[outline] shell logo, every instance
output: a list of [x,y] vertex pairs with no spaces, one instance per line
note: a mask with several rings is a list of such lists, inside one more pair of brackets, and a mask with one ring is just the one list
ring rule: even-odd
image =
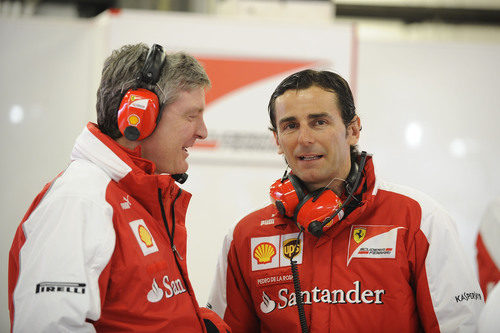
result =
[[135,114],[131,114],[128,118],[127,120],[129,124],[130,125],[135,126],[140,122],[140,118],[136,115]]
[[152,236],[151,235],[147,229],[144,226],[140,225],[139,224],[138,233],[139,231],[139,236],[141,240],[148,248],[152,246],[153,246]]
[[272,259],[276,254],[276,249],[274,245],[270,243],[266,242],[264,242],[255,247],[254,251],[253,252],[253,257],[257,260],[258,264],[264,264],[269,263],[273,260]]

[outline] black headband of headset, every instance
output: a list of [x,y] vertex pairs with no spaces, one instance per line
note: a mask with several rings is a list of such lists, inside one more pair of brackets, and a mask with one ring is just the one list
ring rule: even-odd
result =
[[161,71],[165,64],[165,60],[166,56],[162,46],[157,44],[153,44],[148,53],[143,67],[138,78],[141,81],[147,84],[153,85],[157,83],[160,77]]
[[[139,80],[147,84],[153,85],[157,83],[160,77],[162,69],[166,62],[166,55],[162,46],[157,44],[153,44],[148,53],[146,59],[145,63],[140,73]],[[182,184],[187,180],[188,176],[185,172],[181,174],[173,174],[172,177],[174,180]]]

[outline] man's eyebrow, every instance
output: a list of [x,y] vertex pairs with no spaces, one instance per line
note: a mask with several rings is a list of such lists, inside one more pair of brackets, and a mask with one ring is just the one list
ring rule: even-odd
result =
[[308,117],[308,119],[314,119],[327,117],[325,118],[332,118],[331,114],[325,112],[323,113],[309,114]]
[[[331,114],[326,112],[321,112],[323,113],[318,113],[310,114],[307,116],[309,120],[310,119],[327,118],[332,118],[332,116]],[[280,125],[289,122],[295,121],[298,119],[294,116],[290,116],[290,117],[283,118],[279,120],[278,124]]]
[[193,107],[193,108],[187,111],[187,113],[192,114],[196,113],[196,114],[204,112],[205,109],[202,107]]
[[294,121],[296,120],[296,117],[295,116],[291,116],[289,117],[283,118],[279,120],[279,123],[280,125],[287,122]]

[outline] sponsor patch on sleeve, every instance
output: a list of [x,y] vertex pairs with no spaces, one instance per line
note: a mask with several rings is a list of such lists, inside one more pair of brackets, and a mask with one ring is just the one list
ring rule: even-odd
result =
[[396,254],[397,235],[398,229],[404,229],[404,227],[388,226],[383,225],[379,226],[375,226],[371,225],[367,226],[359,225],[353,225],[351,227],[348,250],[347,266],[353,258],[372,258],[376,259],[385,258],[395,258]]
[[42,293],[55,293],[64,292],[78,294],[85,294],[86,287],[86,283],[64,282],[41,282],[36,285],[35,294]]

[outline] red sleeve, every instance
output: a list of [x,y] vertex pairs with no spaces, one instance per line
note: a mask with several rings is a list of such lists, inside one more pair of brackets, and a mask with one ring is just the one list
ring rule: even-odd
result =
[[476,256],[477,259],[478,273],[480,285],[486,300],[487,294],[500,279],[500,271],[494,262],[490,255],[490,254],[483,241],[481,234],[478,235],[476,242],[477,255]]

